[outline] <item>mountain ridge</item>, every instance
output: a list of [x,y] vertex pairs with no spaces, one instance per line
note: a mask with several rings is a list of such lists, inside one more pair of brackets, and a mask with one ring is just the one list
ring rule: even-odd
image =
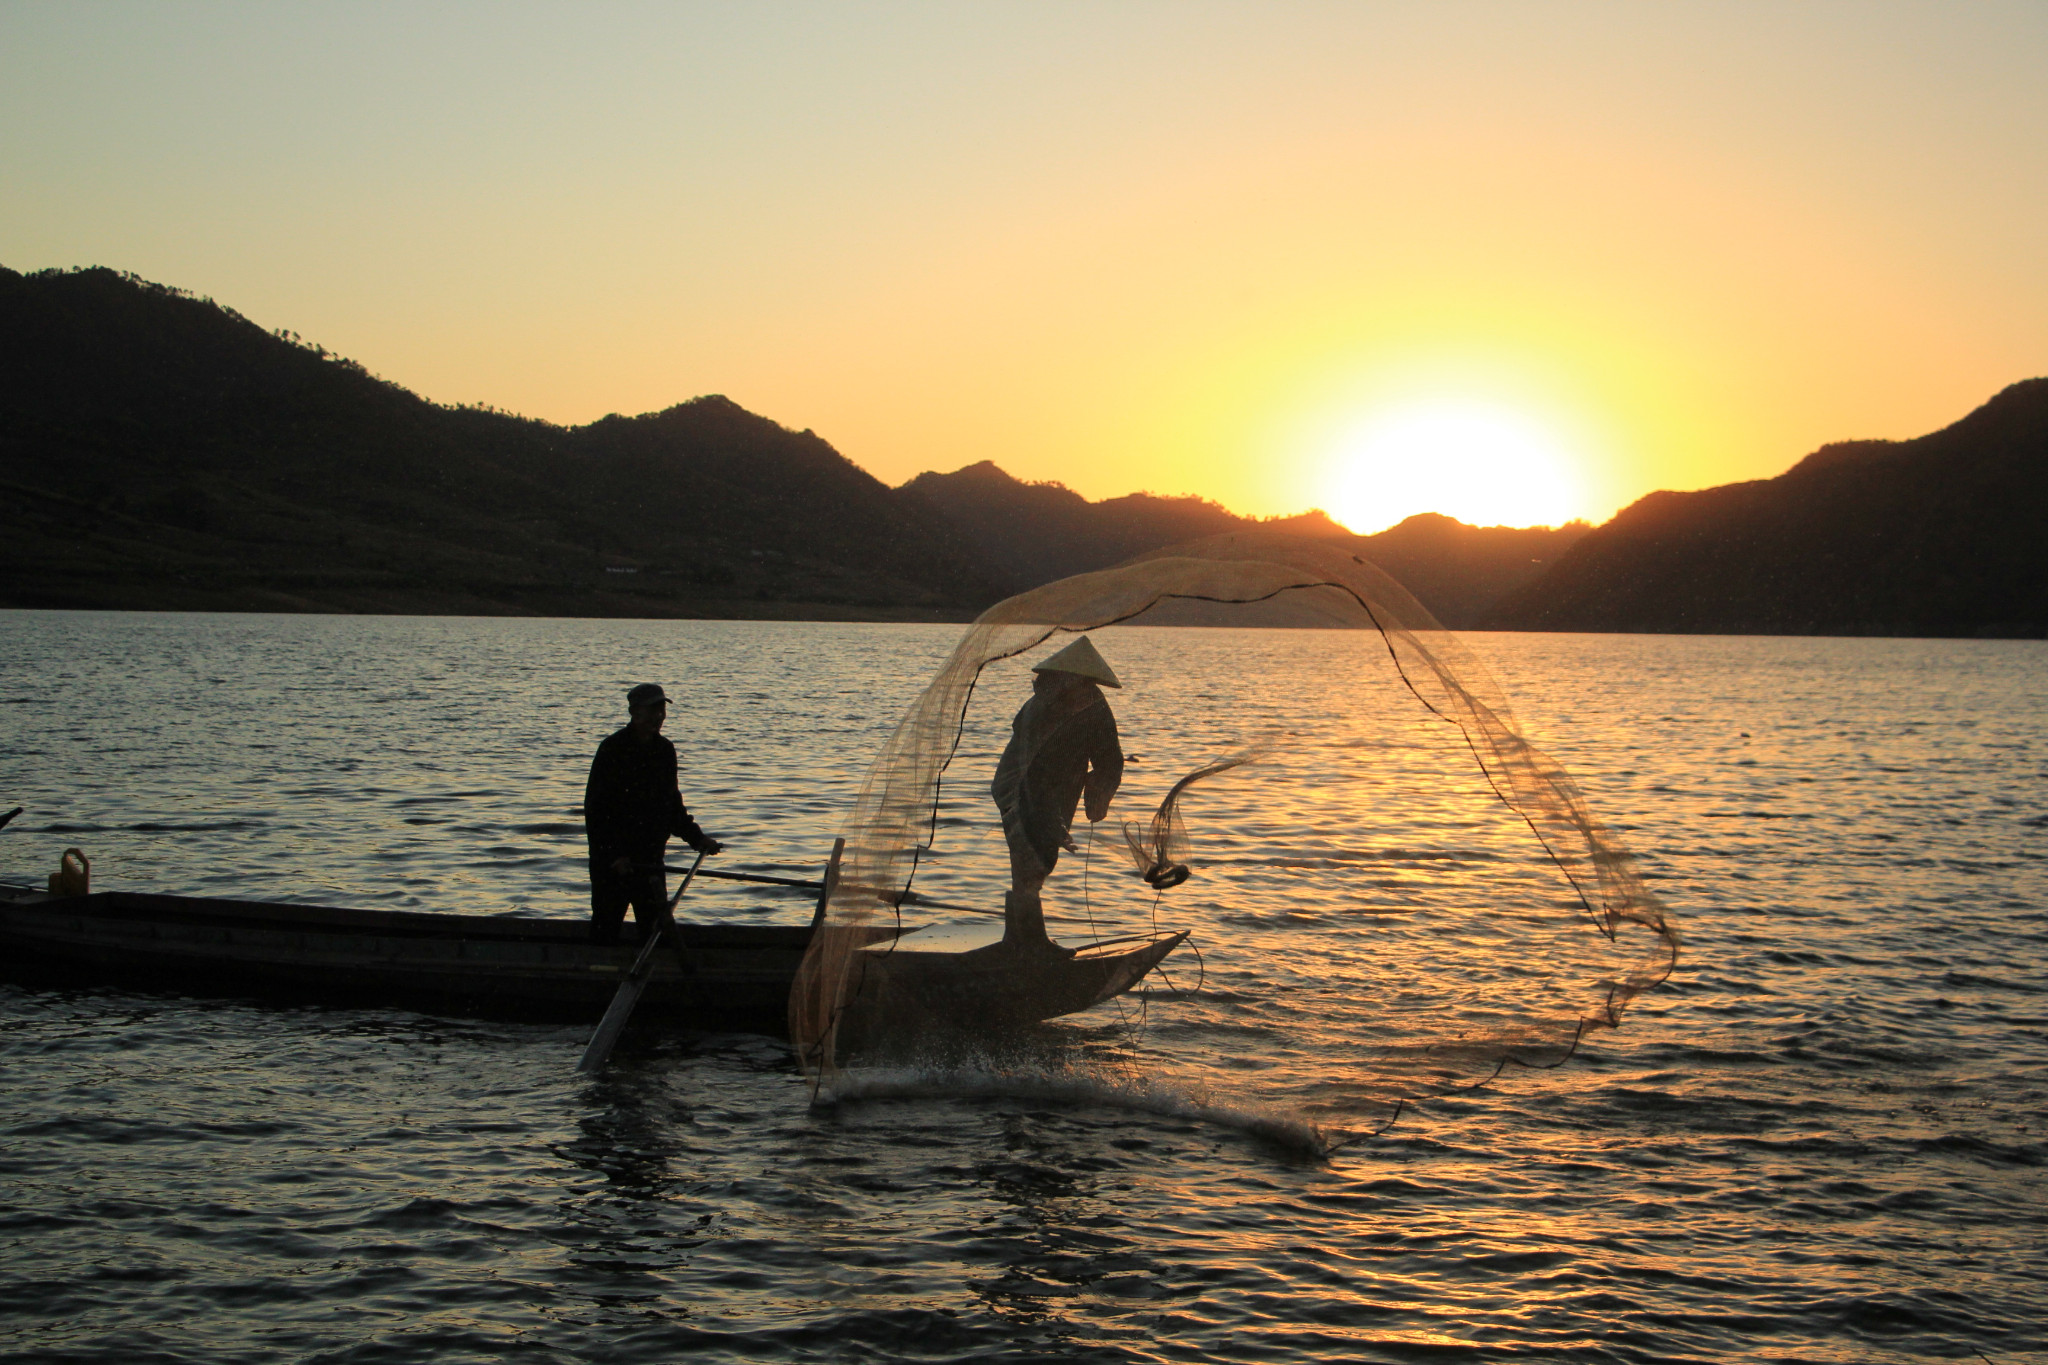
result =
[[1383,532],[1356,536],[1319,509],[1283,518],[1244,518],[1204,499],[1138,493],[1091,503],[1060,483],[1021,481],[986,460],[946,474],[927,471],[899,487],[954,521],[1006,575],[1013,592],[1071,573],[1102,569],[1171,544],[1252,528],[1341,541],[1400,580],[1448,627],[1475,626],[1495,603],[1527,584],[1590,528],[1579,522],[1556,528],[1473,527],[1437,513],[1418,514]]
[[228,308],[109,270],[0,276],[0,475],[22,510],[0,550],[8,604],[659,615],[788,615],[799,604],[831,614],[970,614],[996,591],[976,555],[945,526],[922,522],[885,486],[812,434],[792,432],[716,396],[572,428],[477,408],[443,408],[287,334],[270,334]]
[[[649,413],[566,427],[481,407],[437,405],[287,331],[270,332],[213,300],[98,267],[24,275],[0,269],[0,482],[19,510],[0,548],[0,604],[19,606],[964,619],[1005,594],[1184,541],[1251,525],[1349,537],[1320,511],[1260,523],[1200,498],[1137,493],[1093,503],[1056,484],[1025,484],[986,461],[889,489],[811,432],[794,432],[714,394]],[[1438,544],[1434,591],[1454,616],[1501,586],[1474,585]]]
[[964,620],[1005,594],[1221,532],[1252,528],[1339,539],[1398,578],[1449,627],[1498,629],[2041,635],[2048,624],[2048,379],[2021,381],[1951,426],[1912,440],[1831,442],[1774,478],[1644,497],[1601,527],[1476,528],[1430,513],[1360,538],[1317,511],[1260,521],[1199,498],[1137,493],[1093,503],[1059,484],[1020,481],[986,460],[887,487],[810,431],[796,432],[716,395],[569,428],[482,407],[436,405],[351,361],[184,291],[96,267],[25,275],[0,267],[0,484],[11,513],[0,547],[0,605],[117,608]]
[[2039,637],[2048,629],[2048,431],[2048,378],[2016,382],[1950,426],[1909,440],[1836,442],[1820,447],[1777,476],[1687,492],[1661,491],[1646,495],[1579,541],[1550,571],[1488,612],[1484,624],[1504,629],[1749,634],[1836,634]]

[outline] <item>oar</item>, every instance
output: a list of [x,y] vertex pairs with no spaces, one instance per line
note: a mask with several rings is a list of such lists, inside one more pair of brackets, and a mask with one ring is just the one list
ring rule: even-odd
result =
[[[700,874],[708,878],[778,885],[815,891],[823,889],[824,883],[820,881],[806,880],[761,874],[755,874],[707,869]],[[664,868],[663,871],[674,871],[679,869]]]
[[[900,894],[877,892],[877,899],[888,904],[998,916],[1004,911],[937,901],[914,891]],[[708,878],[775,885],[816,891],[824,889],[825,882],[758,874],[705,869],[697,874]],[[1088,922],[1079,918],[1047,916],[1048,920],[1057,919],[1061,922],[1079,923]],[[665,866],[660,870],[673,873],[685,869]]]
[[[876,891],[877,899],[886,904],[910,906],[975,913],[999,915],[1004,912],[935,901],[916,892],[898,893],[885,893]],[[707,869],[698,874],[709,878],[769,884],[811,890],[824,890],[825,882]],[[683,870],[665,866],[661,870],[671,872]]]
[[23,813],[25,807],[17,806],[4,815],[0,815],[0,828],[4,828],[8,824],[16,817]]
[[[648,926],[645,940],[626,977],[620,985],[578,1064],[577,1072],[587,1074],[601,1069],[641,996],[651,975],[656,953],[663,939],[671,934],[679,934],[673,923],[673,911],[688,888],[706,854],[701,849],[656,925]],[[679,935],[675,945],[680,950]]]

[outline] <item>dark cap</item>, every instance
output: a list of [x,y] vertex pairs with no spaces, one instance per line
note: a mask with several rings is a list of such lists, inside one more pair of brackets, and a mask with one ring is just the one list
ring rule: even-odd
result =
[[668,699],[659,684],[643,683],[632,688],[627,695],[629,709],[637,709],[658,703],[666,703]]

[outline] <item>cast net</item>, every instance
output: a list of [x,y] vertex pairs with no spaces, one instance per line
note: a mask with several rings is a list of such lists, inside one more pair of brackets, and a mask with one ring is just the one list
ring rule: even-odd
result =
[[[1403,1103],[1490,1079],[1506,1066],[1555,1066],[1671,971],[1680,941],[1668,913],[1564,769],[1525,740],[1490,672],[1390,577],[1336,543],[1240,532],[1047,585],[991,607],[968,630],[887,740],[843,829],[824,909],[791,995],[790,1034],[820,1100],[907,1088],[1021,1087],[1297,1123],[1336,1142],[1384,1125]],[[1084,798],[1069,725],[1015,722],[1039,663],[1086,631],[1124,684],[1104,691],[1133,759],[1100,825],[1099,755]],[[1070,848],[1023,856],[1019,819],[1006,823],[990,793],[996,768],[1019,760],[1072,768]],[[1063,949],[1003,942],[1005,901],[1038,875],[1045,925]]]

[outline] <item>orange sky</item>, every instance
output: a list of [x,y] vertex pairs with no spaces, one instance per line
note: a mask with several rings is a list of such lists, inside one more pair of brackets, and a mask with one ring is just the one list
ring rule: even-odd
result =
[[[1140,489],[1201,494],[1256,515],[1327,505],[1364,531],[1422,509],[1511,521],[1604,516],[1646,491],[1773,475],[1824,440],[1923,434],[2048,363],[2048,5],[1241,4],[1106,5],[8,6],[0,9],[0,263],[15,269],[104,263],[216,297],[267,326],[291,328],[423,394],[575,423],[713,392],[826,439],[887,482],[982,459],[1101,498]],[[1478,433],[1464,453],[1401,446],[1417,430]]]

